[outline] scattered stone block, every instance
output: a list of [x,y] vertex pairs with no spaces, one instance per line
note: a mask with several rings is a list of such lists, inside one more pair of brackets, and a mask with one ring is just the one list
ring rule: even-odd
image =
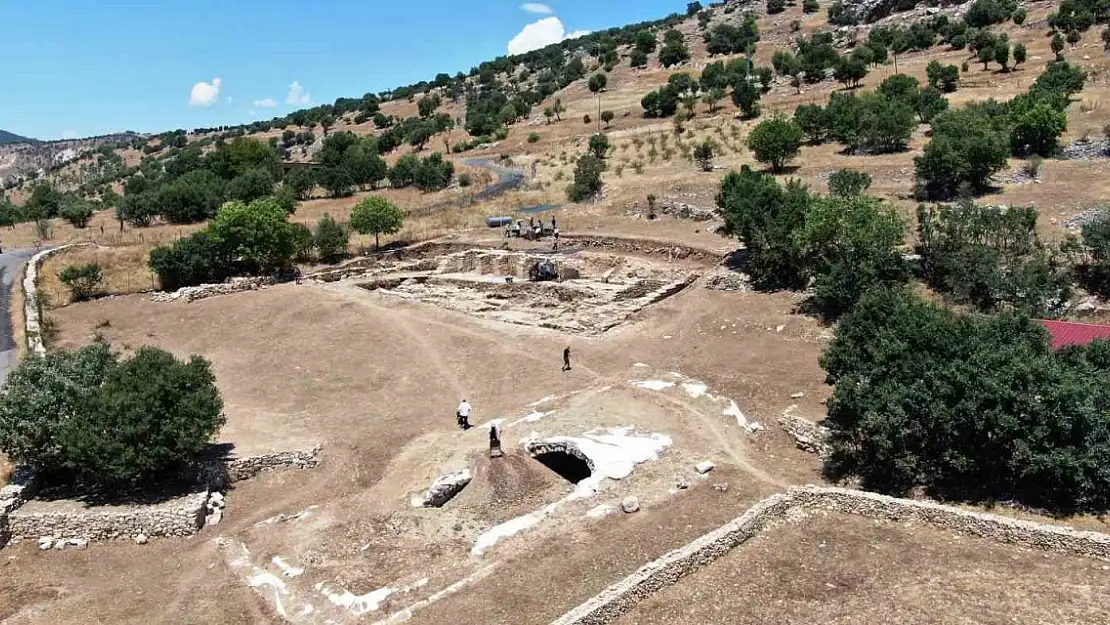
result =
[[698,473],[704,475],[715,469],[715,464],[711,461],[707,460],[697,464],[695,468]]
[[148,537],[144,534],[137,534],[133,539],[135,543],[140,544],[146,544],[148,541]]
[[637,497],[631,496],[624,499],[621,504],[621,507],[624,512],[629,514],[634,513],[640,510],[640,503]]

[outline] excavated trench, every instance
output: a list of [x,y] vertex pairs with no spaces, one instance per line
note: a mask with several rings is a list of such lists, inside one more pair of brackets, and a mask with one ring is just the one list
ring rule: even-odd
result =
[[590,477],[592,473],[590,466],[582,459],[569,453],[557,451],[535,455],[534,458],[550,470],[571,483],[576,484]]

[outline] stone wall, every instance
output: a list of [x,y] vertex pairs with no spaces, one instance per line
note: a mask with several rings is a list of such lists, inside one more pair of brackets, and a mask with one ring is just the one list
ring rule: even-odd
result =
[[826,442],[828,435],[828,428],[798,416],[792,414],[789,408],[780,418],[779,422],[783,429],[794,438],[797,447],[824,458],[829,454],[829,448]]
[[205,284],[194,286],[184,287],[173,292],[157,292],[152,294],[150,300],[158,302],[170,302],[180,300],[190,302],[211,297],[230,294],[250,290],[254,290],[268,286],[275,282],[272,278],[264,277],[240,277],[231,279],[226,282],[215,284]]
[[724,252],[718,252],[697,248],[658,241],[612,237],[599,237],[575,235],[562,235],[560,245],[566,248],[578,247],[617,251],[619,252],[646,255],[654,258],[665,257],[670,261],[677,260],[697,261],[703,263],[716,264],[722,261],[724,257]]
[[210,490],[223,491],[233,483],[251,478],[263,472],[282,469],[304,469],[313,468],[318,465],[320,445],[308,450],[292,450],[226,460],[213,460],[202,463],[197,469],[194,477],[198,483],[205,484]]
[[41,322],[40,313],[37,303],[37,278],[42,262],[49,257],[75,247],[96,246],[92,243],[79,243],[52,248],[38,253],[29,260],[26,266],[23,279],[25,334],[29,351],[33,355],[43,356],[47,353],[41,337]]
[[1083,532],[1048,524],[1042,524],[942,505],[934,502],[908,500],[848,489],[807,486],[774,495],[756,504],[742,516],[647,564],[632,574],[556,620],[551,625],[598,625],[614,621],[649,596],[710,564],[747,540],[795,507],[822,509],[880,519],[926,523],[939,528],[1029,548],[1044,549],[1077,556],[1110,557],[1110,535],[1094,532]]
[[12,538],[37,539],[48,536],[57,539],[77,538],[86,540],[133,539],[141,542],[150,537],[188,536],[194,534],[203,526],[209,494],[206,490],[158,504],[137,506],[99,506],[70,510],[51,511],[48,504],[42,510],[37,506],[27,506],[8,514],[8,528]]
[[0,488],[0,517],[16,509],[36,494],[40,485],[37,473],[25,466],[17,466],[15,470],[10,477],[8,484]]

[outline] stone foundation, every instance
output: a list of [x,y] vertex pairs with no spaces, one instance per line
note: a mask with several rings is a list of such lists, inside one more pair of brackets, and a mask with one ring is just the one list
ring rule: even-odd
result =
[[982,538],[1030,548],[1043,549],[1071,555],[1110,558],[1110,535],[1096,532],[1077,531],[1053,525],[1042,524],[956,508],[928,501],[914,501],[847,489],[807,486],[774,495],[756,504],[742,516],[678,549],[665,554],[556,620],[551,625],[598,625],[614,621],[651,595],[715,561],[796,507],[813,508],[894,521],[911,521]]
[[216,296],[230,294],[250,290],[255,290],[275,283],[272,278],[256,277],[233,278],[226,282],[217,284],[205,284],[181,288],[173,292],[157,292],[151,295],[150,300],[157,302],[169,302],[181,300],[189,302]]
[[[87,540],[132,539],[142,536],[153,537],[188,536],[194,534],[203,526],[209,493],[205,490],[158,504],[135,506],[101,506],[69,508],[75,504],[71,501],[55,502],[36,502],[8,514],[8,530],[12,538],[35,539],[46,536],[57,538],[78,538]],[[50,509],[64,506],[70,509]]]

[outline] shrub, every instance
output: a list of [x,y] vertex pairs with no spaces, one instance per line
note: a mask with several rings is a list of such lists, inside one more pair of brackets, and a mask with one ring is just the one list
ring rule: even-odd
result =
[[942,199],[954,197],[961,186],[967,184],[975,191],[985,187],[991,175],[1006,166],[1009,150],[1009,140],[1004,129],[999,128],[985,111],[980,107],[954,110],[943,113],[933,120],[933,137],[925,147],[921,155],[914,158],[918,192],[919,196],[929,199]]
[[766,0],[766,9],[768,14],[775,14],[780,13],[784,11],[786,7],[786,0]]
[[1019,26],[1023,24],[1027,16],[1027,10],[1023,7],[1019,7],[1013,11],[1012,15],[1012,19],[1015,24]]
[[1033,153],[1042,156],[1049,156],[1056,150],[1059,136],[1066,130],[1067,120],[1066,113],[1044,102],[1037,102],[1028,107],[1016,108],[1012,115],[1013,126],[1011,130],[1011,148],[1014,154]]
[[148,265],[158,276],[161,288],[166,291],[173,291],[185,286],[223,282],[230,274],[230,264],[220,246],[208,230],[202,230],[187,237],[177,240],[173,244],[157,247],[150,251]]
[[1092,292],[1104,297],[1110,296],[1110,211],[1103,210],[1096,218],[1085,224],[1082,229],[1082,240],[1087,252],[1087,258],[1078,266],[1078,274],[1085,288]]
[[533,132],[528,135],[527,139],[528,143],[535,143],[539,142],[541,138],[538,133]]
[[829,190],[831,194],[843,197],[847,197],[859,195],[866,191],[870,186],[872,181],[870,175],[866,172],[850,169],[841,169],[830,175],[828,182]]
[[820,7],[818,0],[803,0],[802,6],[803,12],[808,14],[817,12]]
[[208,227],[212,239],[227,259],[253,274],[264,273],[287,265],[293,253],[293,239],[287,220],[287,214],[279,204],[268,198],[248,203],[234,201],[223,205]]
[[[601,174],[604,168],[604,162],[593,154],[585,154],[578,159],[574,175],[574,182],[568,186],[567,193],[568,199],[573,202],[580,202],[597,194],[601,189],[602,183]],[[641,174],[642,164],[637,172]]]
[[400,231],[403,224],[403,213],[401,209],[384,197],[371,196],[358,203],[352,212],[350,219],[350,227],[361,234],[373,234],[375,238],[375,248],[380,247],[380,234],[394,234]]
[[714,152],[713,145],[708,139],[695,147],[693,154],[695,159],[702,171],[709,172],[713,170],[713,164]]
[[469,172],[463,173],[458,176],[458,182],[460,187],[465,188],[469,187],[473,185],[473,179]]
[[606,110],[601,113],[601,121],[605,124],[608,128],[615,116],[612,111]]
[[451,161],[445,160],[441,154],[437,152],[421,160],[413,173],[412,181],[415,187],[426,192],[442,190],[448,186],[454,176],[454,165]]
[[959,72],[957,67],[953,65],[943,65],[939,62],[934,60],[929,63],[926,69],[928,80],[930,86],[945,93],[949,93],[954,91],[958,88]]
[[81,265],[70,265],[64,268],[59,274],[59,280],[64,284],[69,287],[74,301],[83,301],[89,299],[98,292],[103,279],[102,269],[98,263],[92,262]]
[[314,240],[314,245],[321,261],[330,263],[348,255],[349,231],[347,224],[337,222],[326,212],[318,220]]
[[759,102],[760,96],[760,91],[746,78],[740,78],[734,86],[731,96],[733,103],[741,110],[742,116],[746,119],[758,117],[760,110]]
[[144,346],[132,358],[120,362],[105,344],[95,344],[73,351],[55,351],[42,358],[29,358],[8,376],[5,395],[0,398],[0,448],[9,458],[28,464],[51,475],[70,474],[85,482],[112,484],[157,481],[192,460],[208,445],[223,423],[222,403],[208,362],[196,356],[184,363],[165,351]]
[[758,161],[770,164],[772,171],[777,173],[781,171],[786,162],[797,155],[802,141],[802,132],[794,122],[780,115],[775,116],[760,123],[752,130],[748,138],[747,145],[753,152]]
[[591,123],[592,119],[589,114],[585,114],[583,117],[583,123],[587,125]]
[[294,252],[293,259],[297,262],[306,263],[312,260],[315,246],[313,233],[307,226],[301,223],[291,223],[290,226]]
[[1039,172],[1043,159],[1036,155],[1032,155],[1022,167],[1022,171],[1031,179],[1037,179]]

